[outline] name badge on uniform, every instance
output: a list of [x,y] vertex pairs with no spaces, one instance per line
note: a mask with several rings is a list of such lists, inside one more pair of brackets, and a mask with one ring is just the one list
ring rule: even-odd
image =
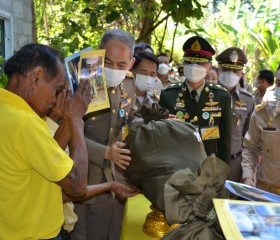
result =
[[128,99],[124,99],[121,103],[120,109],[121,108],[123,108],[130,104],[131,104],[131,98],[126,98]]
[[129,129],[128,124],[124,124],[126,125],[122,126],[122,141],[124,141],[128,135],[129,131]]
[[262,129],[265,131],[276,131],[276,128],[271,127],[267,127]]
[[202,140],[204,140],[219,139],[220,137],[219,128],[218,126],[215,126],[211,127],[207,127],[201,128],[201,134]]
[[247,107],[235,107],[235,110],[247,111]]
[[215,112],[211,113],[211,116],[214,117],[221,117],[222,115],[220,111],[219,112]]

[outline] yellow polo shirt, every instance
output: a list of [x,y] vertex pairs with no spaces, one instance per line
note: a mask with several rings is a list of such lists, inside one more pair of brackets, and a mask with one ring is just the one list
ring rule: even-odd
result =
[[55,237],[59,232],[64,220],[63,213],[63,205],[61,188],[53,182],[61,180],[69,173],[73,166],[73,162],[69,157],[58,145],[51,135],[47,125],[31,108],[22,98],[4,89],[0,89],[0,239],[10,240],[21,239],[45,239]]

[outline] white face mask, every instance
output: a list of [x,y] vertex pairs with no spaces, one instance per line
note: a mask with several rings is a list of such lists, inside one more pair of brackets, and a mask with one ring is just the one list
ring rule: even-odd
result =
[[224,72],[220,73],[218,78],[221,85],[222,85],[226,88],[230,88],[228,89],[235,87],[238,83],[240,79],[240,76],[236,74],[235,73],[230,71],[231,72]]
[[178,81],[175,77],[175,76],[173,73],[172,75],[168,75],[168,81],[170,81],[172,83],[177,83]]
[[142,92],[146,92],[152,90],[155,86],[155,78],[148,76],[140,74],[136,74],[136,86],[138,90]]
[[104,70],[105,75],[106,79],[106,82],[107,86],[111,87],[115,87],[121,83],[125,78],[126,74],[127,74],[128,70],[117,70],[105,67]]
[[169,71],[169,66],[164,63],[160,63],[162,64],[159,64],[157,72],[161,75],[164,75],[168,73]]
[[188,65],[184,65],[184,74],[187,79],[188,80],[193,83],[199,82],[200,80],[204,79],[207,73],[207,69],[204,67],[198,64],[186,64]]
[[260,82],[256,80],[253,85],[254,85],[255,88],[257,88],[261,85]]

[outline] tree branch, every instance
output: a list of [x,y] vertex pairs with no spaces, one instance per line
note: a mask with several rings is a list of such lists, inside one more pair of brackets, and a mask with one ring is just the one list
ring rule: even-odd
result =
[[158,19],[163,9],[163,8],[162,4],[158,13],[153,20],[153,22],[156,22]]
[[171,12],[170,11],[167,15],[158,22],[149,28],[149,32],[148,30],[142,37],[141,35],[141,39],[139,38],[138,37],[137,42],[141,42],[141,40],[148,36],[151,32],[152,32],[163,22],[171,16]]

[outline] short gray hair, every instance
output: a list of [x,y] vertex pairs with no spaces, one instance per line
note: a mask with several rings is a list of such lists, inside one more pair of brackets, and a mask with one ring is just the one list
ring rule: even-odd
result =
[[112,29],[107,31],[106,31],[102,38],[99,48],[102,49],[104,49],[106,44],[108,40],[115,39],[119,40],[120,41],[129,47],[130,51],[130,57],[132,58],[134,53],[135,41],[134,36],[128,32],[125,31],[121,29]]

